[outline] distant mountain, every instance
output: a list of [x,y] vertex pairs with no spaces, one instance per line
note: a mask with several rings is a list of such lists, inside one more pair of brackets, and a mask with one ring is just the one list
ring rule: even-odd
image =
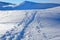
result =
[[11,3],[1,2],[0,0],[0,7],[6,5],[14,5]]
[[[4,7],[8,5],[16,5],[14,4],[5,2],[1,2],[0,0],[0,10],[4,10],[5,8]],[[8,8],[10,8],[9,6]],[[6,7],[6,9],[7,9],[7,8]]]
[[20,4],[20,5],[15,8],[18,9],[43,9],[55,7],[60,6],[60,4],[48,3],[38,3],[26,1]]
[[[24,10],[37,9],[44,9],[51,8],[55,7],[60,6],[60,4],[52,3],[38,3],[27,1],[22,2],[20,5],[13,7],[11,7],[7,6],[9,7],[0,8],[0,10]],[[7,3],[5,3],[5,4],[9,4]],[[4,4],[4,3],[3,3],[3,4]]]

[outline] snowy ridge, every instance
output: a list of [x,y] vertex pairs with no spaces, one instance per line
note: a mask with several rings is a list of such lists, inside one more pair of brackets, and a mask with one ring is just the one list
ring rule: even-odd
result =
[[[2,2],[0,2],[1,3],[0,6],[0,10],[28,10],[41,9],[46,9],[56,7],[60,6],[60,4],[54,3],[38,3],[27,1],[25,1],[19,4],[14,4]],[[27,5],[28,5],[28,6],[27,7]],[[33,6],[32,7],[32,5],[33,5]]]

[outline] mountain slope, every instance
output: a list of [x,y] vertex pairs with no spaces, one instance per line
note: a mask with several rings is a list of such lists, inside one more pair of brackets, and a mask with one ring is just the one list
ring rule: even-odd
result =
[[14,5],[11,3],[1,2],[0,0],[0,7],[1,7],[5,5]]
[[[10,17],[7,16],[9,18],[5,19],[6,21],[9,21],[8,19],[11,19],[11,20],[14,19],[15,20],[14,18],[16,18],[17,17],[18,18],[19,17],[20,19],[17,20],[17,19],[16,19],[17,22],[19,20],[19,23],[18,23],[14,25],[13,28],[11,28],[11,30],[7,30],[6,33],[3,34],[0,38],[0,40],[33,40],[34,39],[34,40],[57,40],[60,39],[60,20],[59,21],[57,19],[60,19],[60,14],[59,14],[60,12],[59,10],[60,10],[60,6],[59,7],[51,8],[51,9],[45,9],[45,10],[20,10],[21,11],[20,14],[18,14],[19,16],[18,17],[16,16],[16,17],[14,17],[14,14],[17,15],[17,13],[16,12],[18,12],[19,13],[17,9],[16,12],[14,14],[13,13],[10,14]],[[24,16],[24,17],[22,17],[20,18],[20,16]],[[22,15],[20,15],[22,13]],[[23,18],[21,19],[21,18]],[[16,14],[15,14],[16,13]],[[25,14],[24,14],[25,13]],[[13,15],[12,14],[13,14]],[[25,15],[25,16],[24,15]],[[11,17],[12,16],[12,17]],[[11,18],[10,18],[11,17]],[[12,17],[13,17],[13,18]],[[12,18],[12,19],[11,19]],[[11,22],[11,21],[10,21]],[[12,21],[13,22],[13,21]],[[9,25],[8,26],[9,26]],[[12,25],[11,25],[12,26]],[[4,29],[3,30],[4,30]]]
[[[60,6],[60,4],[52,3],[38,3],[27,1],[25,1],[20,4],[14,7],[8,7],[10,6],[5,7],[1,7],[0,10],[24,10],[37,9],[46,9],[55,7]],[[8,4],[7,2],[6,4]]]
[[[0,0],[0,10],[8,9],[8,8],[12,8],[12,7],[8,5],[16,5],[14,4],[5,2],[1,2]],[[7,7],[7,6],[8,6],[9,7]]]
[[26,1],[22,3],[15,8],[18,9],[44,9],[51,8],[55,7],[60,6],[60,4],[48,3],[38,3]]

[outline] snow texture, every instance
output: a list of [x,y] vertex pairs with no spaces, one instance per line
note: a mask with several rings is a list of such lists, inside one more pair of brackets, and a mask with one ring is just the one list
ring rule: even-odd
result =
[[58,7],[50,8],[50,9],[36,10],[20,10],[6,11],[0,11],[0,40],[60,40],[60,6]]

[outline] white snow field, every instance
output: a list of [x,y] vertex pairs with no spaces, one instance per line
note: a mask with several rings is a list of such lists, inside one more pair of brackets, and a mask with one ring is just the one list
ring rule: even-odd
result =
[[60,40],[60,6],[58,7],[51,8],[47,9],[37,10],[14,10],[10,11],[12,10],[8,11],[0,11],[0,40]]

